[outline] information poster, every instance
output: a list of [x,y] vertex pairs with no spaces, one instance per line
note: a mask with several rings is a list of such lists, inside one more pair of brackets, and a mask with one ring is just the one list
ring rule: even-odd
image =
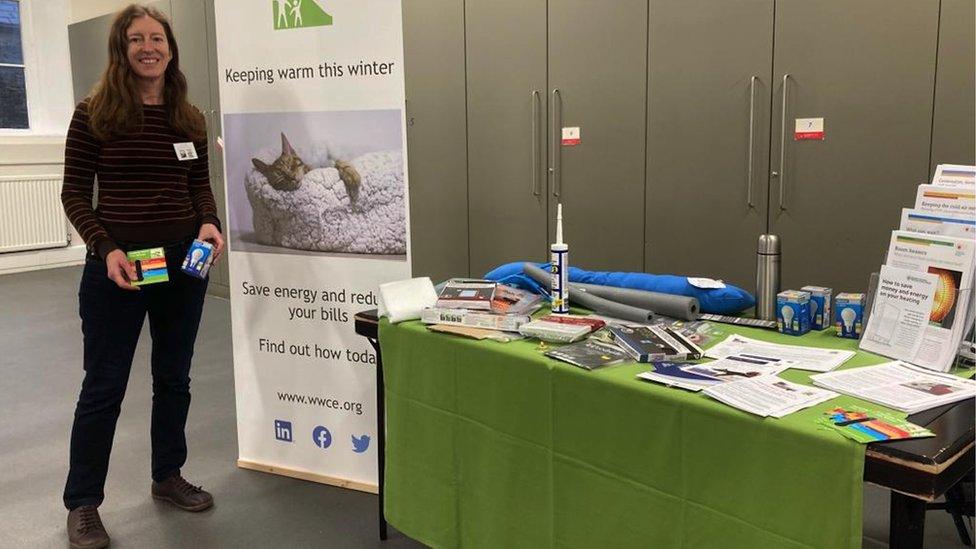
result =
[[224,230],[228,240],[239,451],[239,465],[374,492],[377,485],[376,450],[375,353],[367,341],[354,333],[354,313],[378,306],[378,284],[410,277],[401,13],[400,0],[217,0],[216,19],[227,207]]

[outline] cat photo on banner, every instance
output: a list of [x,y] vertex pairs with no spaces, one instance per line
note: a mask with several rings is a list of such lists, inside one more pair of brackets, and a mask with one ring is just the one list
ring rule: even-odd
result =
[[407,237],[401,115],[399,110],[234,114],[226,116],[225,129],[229,216],[232,250],[277,253],[304,253],[361,254],[405,257]]

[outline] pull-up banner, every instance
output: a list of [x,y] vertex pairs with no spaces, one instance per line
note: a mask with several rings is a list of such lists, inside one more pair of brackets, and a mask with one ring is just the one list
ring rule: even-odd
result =
[[378,306],[378,284],[410,277],[401,12],[400,0],[218,0],[215,5],[219,88],[223,129],[232,323],[240,466],[369,491],[377,490],[376,449],[375,354],[367,341],[354,333],[353,314]]

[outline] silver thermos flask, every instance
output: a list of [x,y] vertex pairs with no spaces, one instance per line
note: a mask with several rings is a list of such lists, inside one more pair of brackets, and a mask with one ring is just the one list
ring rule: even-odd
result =
[[779,237],[771,234],[764,234],[759,237],[757,249],[756,294],[756,317],[765,320],[776,320],[776,305],[777,295],[780,291],[781,277],[781,246]]

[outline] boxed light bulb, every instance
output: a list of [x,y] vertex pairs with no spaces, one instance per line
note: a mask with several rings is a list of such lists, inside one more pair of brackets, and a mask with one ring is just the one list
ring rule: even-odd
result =
[[810,319],[810,304],[811,294],[806,291],[789,290],[778,293],[777,298],[776,312],[777,316],[777,328],[782,333],[792,335],[802,335],[810,331],[811,326]]
[[214,249],[213,245],[205,241],[195,239],[189,248],[186,256],[182,264],[181,270],[185,273],[191,276],[202,279],[206,278],[213,261],[213,257]]
[[805,286],[800,289],[810,293],[810,306],[811,328],[815,330],[823,330],[829,327],[832,323],[831,307],[832,293],[832,289],[830,288],[815,286]]
[[861,293],[841,293],[836,296],[835,308],[836,314],[835,323],[837,330],[837,336],[848,338],[859,339],[863,331],[863,317],[865,305],[865,294]]

